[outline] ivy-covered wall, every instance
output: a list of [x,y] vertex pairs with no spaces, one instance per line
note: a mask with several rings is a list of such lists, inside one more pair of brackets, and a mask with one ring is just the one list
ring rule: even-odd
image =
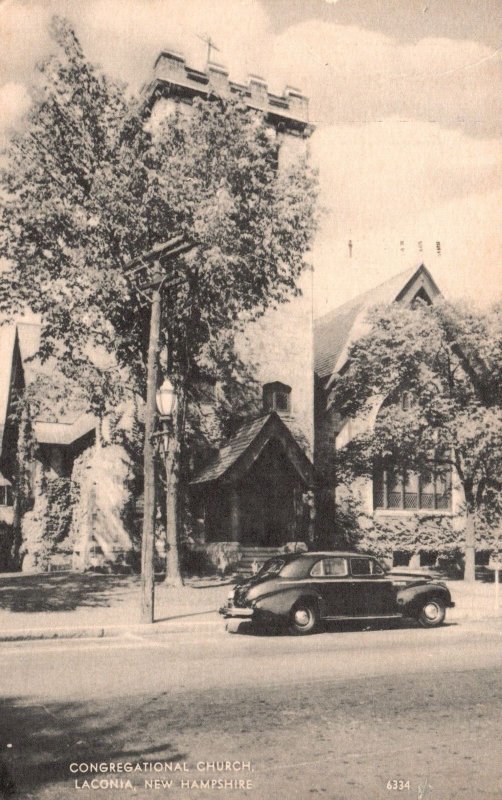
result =
[[69,528],[67,544],[73,549],[73,568],[78,569],[86,569],[89,565],[90,550],[93,544],[100,548],[106,561],[113,561],[119,556],[132,550],[133,534],[128,510],[133,476],[131,461],[124,448],[117,444],[104,445],[99,443],[84,452],[75,459],[72,472],[72,489],[73,503],[71,524]]
[[35,477],[33,497],[34,501],[32,509],[23,515],[21,524],[22,536],[21,554],[23,571],[44,571],[48,569],[51,558],[68,535],[72,517],[72,482],[70,478],[64,477],[52,477],[46,467],[39,463],[35,471]]
[[[411,557],[428,552],[438,554],[438,560],[461,560],[465,534],[465,519],[460,508],[454,513],[388,513],[382,512],[368,513],[364,503],[358,494],[345,488],[338,494],[335,516],[334,534],[331,546],[339,548],[351,547],[371,552],[382,558],[391,560],[394,552],[398,551]],[[476,545],[478,550],[498,551],[502,531],[487,524],[481,519],[477,519],[475,527],[476,533]]]

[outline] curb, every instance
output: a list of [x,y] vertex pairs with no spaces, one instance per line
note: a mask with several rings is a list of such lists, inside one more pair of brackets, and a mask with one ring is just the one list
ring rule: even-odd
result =
[[16,629],[0,632],[0,643],[5,642],[81,639],[88,638],[96,639],[107,638],[125,638],[129,636],[152,637],[157,635],[174,634],[193,632],[201,632],[210,628],[222,628],[220,619],[213,619],[189,624],[185,622],[169,621],[148,624],[97,626],[54,628],[36,628]]
[[[209,630],[225,630],[225,624],[216,612],[208,612],[212,618],[190,622],[177,619],[159,621],[152,624],[133,624],[89,626],[78,626],[14,629],[0,632],[0,643],[29,641],[112,638],[117,639],[134,636],[143,637],[152,637],[160,635],[187,633],[202,633]],[[502,614],[502,610],[464,611],[448,617],[448,621],[452,623],[479,622],[500,618]]]

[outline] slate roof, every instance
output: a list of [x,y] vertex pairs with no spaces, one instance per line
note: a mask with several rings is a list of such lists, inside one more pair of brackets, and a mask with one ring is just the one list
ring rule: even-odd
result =
[[226,481],[235,479],[235,470],[244,474],[265,446],[273,439],[279,439],[285,448],[291,462],[307,485],[313,483],[312,462],[303,449],[289,424],[290,420],[286,420],[276,412],[272,412],[242,426],[230,440],[222,446],[215,457],[190,483],[195,484],[209,483],[225,476]]
[[5,324],[0,326],[0,452],[2,443],[4,430],[7,418],[9,401],[11,388],[11,377],[13,364],[16,335],[16,326],[12,324]]
[[434,296],[440,293],[432,277],[423,264],[402,272],[376,287],[356,297],[314,321],[314,371],[320,379],[328,379],[344,365],[349,346],[369,330],[365,322],[366,314],[372,307],[400,300],[415,281],[425,281]]
[[265,426],[272,415],[268,414],[242,426],[226,445],[222,446],[214,460],[203,469],[192,482],[193,484],[210,482],[215,480],[222,476],[237,460],[245,452]]

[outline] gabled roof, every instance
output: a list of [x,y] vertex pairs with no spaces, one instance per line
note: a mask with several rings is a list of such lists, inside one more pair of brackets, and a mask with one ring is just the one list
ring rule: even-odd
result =
[[317,377],[326,382],[344,366],[350,346],[369,331],[366,319],[368,311],[375,306],[401,302],[410,303],[422,289],[432,302],[440,291],[427,268],[423,264],[416,268],[408,269],[376,287],[360,295],[314,321],[314,369]]
[[[21,381],[29,383],[34,374],[31,359],[37,352],[40,346],[41,324],[20,320],[20,321],[0,325],[0,456],[8,414],[13,384],[18,379],[16,369],[22,370]],[[97,420],[92,414],[78,413],[72,417],[53,421],[35,420],[34,425],[35,437],[40,444],[49,444],[70,445],[96,428]]]
[[16,356],[20,362],[19,350],[19,346],[15,324],[5,324],[0,326],[0,455],[1,453],[3,437],[9,411],[9,406],[11,395]]
[[273,439],[281,441],[288,456],[293,466],[307,485],[311,486],[313,482],[312,464],[296,440],[293,434],[286,424],[276,412],[271,413],[242,426],[232,438],[221,448],[213,461],[201,471],[191,483],[196,484],[203,484],[219,480],[231,482],[232,478],[241,477],[246,473],[259,456],[267,444]]

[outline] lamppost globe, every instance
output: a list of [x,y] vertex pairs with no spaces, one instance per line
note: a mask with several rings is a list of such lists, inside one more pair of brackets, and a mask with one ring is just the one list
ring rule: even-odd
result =
[[172,418],[174,412],[176,401],[176,395],[175,390],[170,380],[166,377],[162,384],[156,392],[156,399],[157,409],[161,418],[168,419]]

